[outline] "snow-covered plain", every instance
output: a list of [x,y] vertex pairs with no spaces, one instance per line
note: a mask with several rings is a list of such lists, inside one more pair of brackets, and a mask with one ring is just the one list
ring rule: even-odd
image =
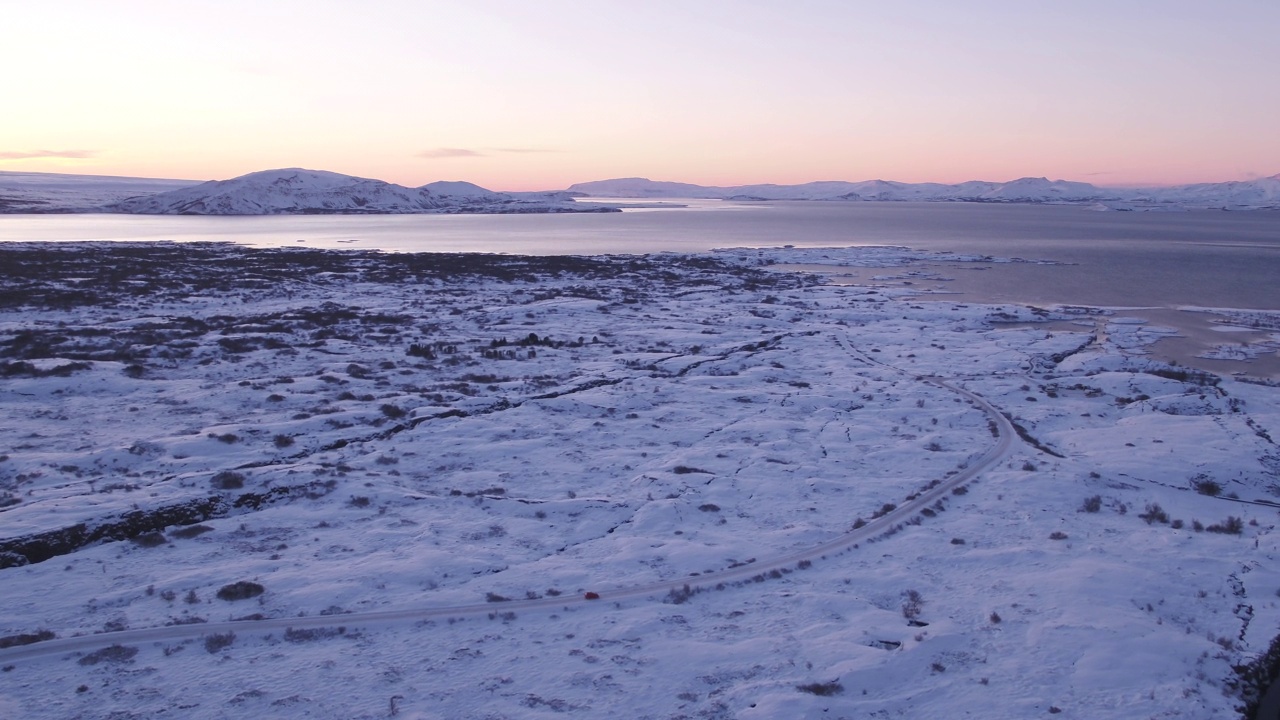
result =
[[[0,248],[0,550],[0,715],[7,717],[608,717],[775,717],[1230,718],[1243,703],[1233,668],[1265,654],[1280,624],[1278,545],[1280,391],[1271,386],[1184,372],[1141,354],[1165,333],[1103,309],[964,304],[908,298],[902,288],[820,284],[816,276],[762,270],[773,262],[891,269],[925,256],[899,248],[731,250],[710,254],[550,258],[251,250],[225,245],[11,244]],[[753,575],[752,569],[831,541],[981,460],[1002,432],[986,411],[935,378],[980,396],[1018,425],[1012,450],[997,465],[858,546]],[[261,595],[228,601],[236,582],[260,584]],[[676,592],[631,593],[630,588],[674,582]],[[128,539],[83,544],[97,528]],[[189,514],[167,523],[160,510]]]

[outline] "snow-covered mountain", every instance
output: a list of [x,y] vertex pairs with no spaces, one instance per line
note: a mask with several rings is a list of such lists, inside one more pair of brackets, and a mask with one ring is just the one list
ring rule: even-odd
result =
[[51,173],[0,171],[0,213],[17,213],[82,212],[128,199],[193,186],[199,181],[190,180],[161,179]]
[[1165,203],[1211,207],[1238,208],[1253,207],[1280,208],[1280,174],[1248,181],[1238,181],[1219,183],[1206,183],[1164,188],[1139,189],[1137,199],[1155,203]]
[[1101,188],[1088,183],[1025,177],[1007,182],[971,181],[956,184],[899,182],[878,180],[856,182],[823,181],[792,185],[764,184],[733,186],[705,186],[632,177],[580,183],[560,191],[499,193],[465,181],[440,181],[413,188],[376,180],[323,171],[292,168],[257,172],[228,180],[199,183],[195,181],[42,173],[0,172],[0,213],[66,213],[99,212],[144,214],[247,215],[290,214],[527,213],[588,212],[615,211],[616,207],[574,201],[581,197],[644,199],[684,198],[738,200],[969,202],[1089,205],[1098,210],[1223,209],[1280,209],[1280,174],[1247,181],[1195,184],[1171,187]]
[[467,182],[439,182],[412,188],[382,181],[324,171],[291,168],[257,172],[224,181],[213,181],[194,186],[120,202],[104,207],[103,211],[134,214],[243,215],[303,214],[409,214],[432,213],[536,213],[597,211],[610,209],[587,205],[575,206],[571,198],[518,198],[508,194],[494,192]]
[[113,212],[144,214],[246,215],[357,213],[422,213],[445,207],[449,203],[425,190],[408,188],[381,181],[322,171],[292,168],[257,172],[224,181],[214,181],[109,205],[106,209]]
[[0,213],[78,213],[95,212],[137,214],[188,215],[360,214],[616,212],[616,208],[596,204],[576,203],[572,193],[557,191],[538,193],[498,193],[468,182],[438,182],[412,188],[377,180],[324,171],[292,168],[256,172],[228,180],[206,182],[65,174],[0,172]]
[[489,190],[469,182],[461,181],[438,181],[423,185],[418,189],[426,191],[440,198],[446,198],[466,202],[492,202],[510,200],[510,195]]
[[1280,175],[1249,181],[1199,184],[1161,188],[1101,188],[1088,183],[1042,178],[1022,178],[1008,182],[971,181],[955,184],[925,183],[906,183],[878,180],[858,182],[825,181],[794,185],[765,184],[723,187],[652,181],[642,178],[624,178],[575,184],[568,191],[601,198],[691,198],[741,200],[779,200],[906,201],[926,202],[949,201],[1008,203],[1095,204],[1101,209],[1147,209],[1164,207],[1246,209],[1280,208]]

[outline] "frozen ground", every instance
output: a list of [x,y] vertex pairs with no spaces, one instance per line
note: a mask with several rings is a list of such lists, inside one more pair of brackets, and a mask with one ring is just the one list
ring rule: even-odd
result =
[[[166,717],[608,717],[948,717],[1229,718],[1243,702],[1234,669],[1265,654],[1280,622],[1276,516],[1280,495],[1280,400],[1274,387],[1198,374],[1151,361],[1142,351],[1166,333],[1101,310],[898,300],[898,288],[818,285],[812,276],[760,271],[769,262],[891,267],[917,255],[900,249],[729,251],[701,256],[550,258],[248,250],[231,246],[15,245],[0,246],[0,553],[0,716],[29,718]],[[808,559],[803,554],[880,515],[890,531]],[[1012,435],[956,388],[978,395],[1017,424]],[[909,500],[932,486],[946,497],[919,510]]]

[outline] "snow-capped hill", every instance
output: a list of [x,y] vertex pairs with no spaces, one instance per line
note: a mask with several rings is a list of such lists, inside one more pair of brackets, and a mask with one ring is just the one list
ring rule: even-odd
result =
[[722,189],[731,196],[741,196],[766,200],[797,200],[834,199],[853,190],[854,184],[842,181],[817,181],[798,185],[788,185],[766,184],[739,186]]
[[192,186],[199,181],[50,173],[0,171],[0,213],[57,213],[82,212],[131,198]]
[[421,186],[419,190],[424,190],[439,198],[446,199],[453,199],[470,202],[479,201],[491,202],[512,200],[510,195],[489,190],[475,184],[463,181],[437,181]]
[[729,195],[725,188],[707,187],[685,183],[658,181],[634,177],[613,179],[573,184],[567,190],[571,192],[580,192],[592,197],[640,198],[652,197],[673,198],[720,198]]
[[380,181],[324,171],[291,168],[256,172],[228,180],[207,182],[196,186],[124,201],[106,207],[107,211],[140,214],[249,215],[353,213],[417,213],[438,209],[448,204],[428,192]]
[[1280,208],[1280,174],[1274,176],[1245,181],[1237,181],[1218,183],[1205,183],[1167,188],[1144,189],[1141,193],[1141,200],[1157,203],[1171,203],[1195,207],[1239,209],[1258,208]]
[[1102,190],[1090,184],[1058,180],[1053,181],[1041,178],[1023,178],[1002,184],[980,195],[979,199],[990,201],[1015,202],[1080,202],[1119,198],[1116,193]]

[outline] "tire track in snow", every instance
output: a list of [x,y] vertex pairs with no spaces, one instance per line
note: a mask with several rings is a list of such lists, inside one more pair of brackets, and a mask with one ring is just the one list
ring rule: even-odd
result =
[[[53,639],[29,645],[0,649],[0,664],[94,649],[116,644],[187,640],[217,633],[236,632],[259,633],[317,627],[341,628],[364,627],[409,621],[496,616],[519,611],[566,611],[606,601],[649,599],[664,593],[689,594],[722,588],[729,584],[800,568],[809,563],[849,549],[884,534],[1002,461],[1013,448],[1017,433],[1006,416],[980,396],[938,377],[919,377],[913,379],[958,394],[985,412],[999,431],[994,445],[964,468],[886,514],[823,543],[761,561],[692,576],[619,587],[597,586],[587,596],[542,598],[435,607],[421,607],[326,616],[271,618],[156,627]],[[871,359],[851,347],[847,338],[839,335],[836,340],[853,356],[907,377],[913,377],[901,369]]]

